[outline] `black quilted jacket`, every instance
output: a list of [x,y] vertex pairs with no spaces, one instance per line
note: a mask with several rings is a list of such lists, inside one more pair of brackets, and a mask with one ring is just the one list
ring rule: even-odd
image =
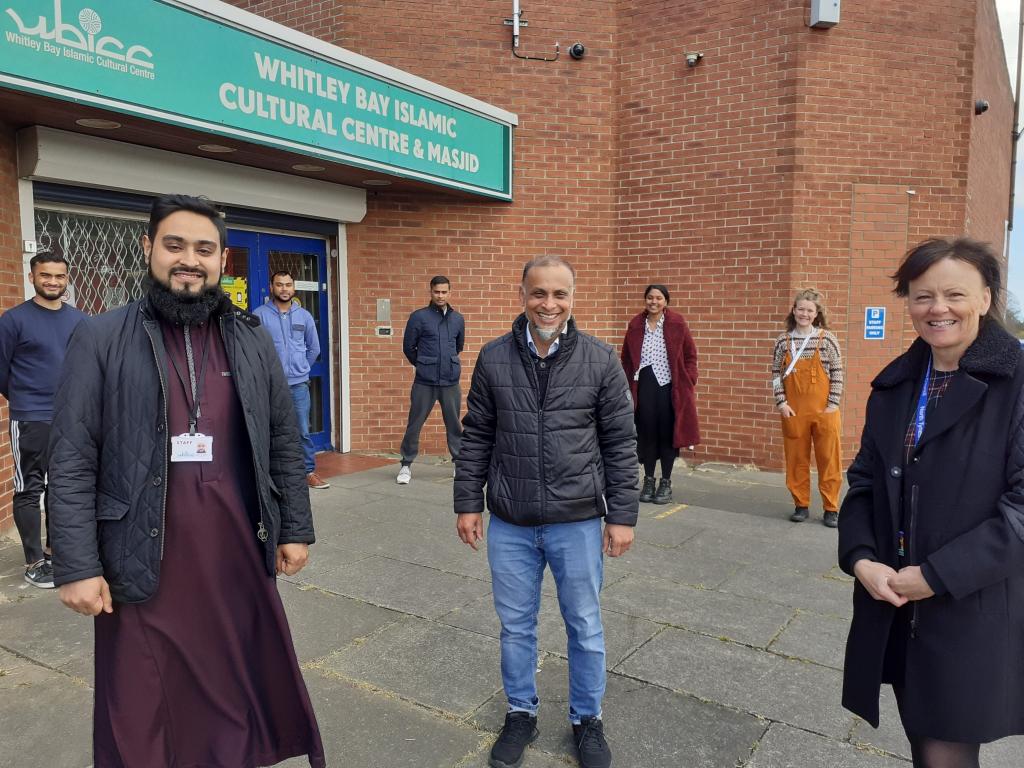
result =
[[634,416],[627,382],[616,353],[606,344],[577,330],[572,319],[551,366],[543,410],[539,406],[535,373],[525,341],[526,315],[518,316],[512,332],[482,347],[472,378],[455,483],[454,506],[457,513],[483,512],[485,484],[487,509],[502,519],[519,526],[574,522],[605,516],[607,523],[635,525],[638,513],[637,467]]
[[[80,323],[70,341],[56,397],[50,444],[49,487],[50,531],[54,554],[55,581],[58,585],[101,575],[108,580],[114,600],[131,603],[143,602],[155,594],[159,580],[163,540],[169,443],[161,360],[166,359],[162,338],[154,313],[146,298]],[[253,316],[232,306],[225,296],[217,315],[252,446],[260,507],[252,534],[264,539],[267,574],[274,575],[276,545],[280,543],[311,543],[315,540],[297,425],[290,392],[270,337]]]

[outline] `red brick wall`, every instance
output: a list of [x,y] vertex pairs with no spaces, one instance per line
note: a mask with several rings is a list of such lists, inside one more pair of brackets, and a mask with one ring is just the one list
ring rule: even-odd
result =
[[[623,325],[618,292],[613,292],[612,263],[615,243],[614,104],[617,63],[613,46],[615,3],[573,1],[528,7],[520,53],[550,56],[557,40],[564,46],[558,62],[521,61],[510,54],[511,30],[501,24],[512,5],[363,1],[336,3],[335,21],[323,10],[329,3],[316,4],[304,18],[331,28],[328,41],[520,114],[521,128],[515,132],[515,204],[458,200],[439,194],[419,195],[369,194],[366,220],[348,228],[352,449],[397,452],[404,430],[413,373],[401,353],[401,337],[408,314],[429,301],[429,278],[439,273],[452,279],[452,304],[467,317],[467,346],[463,358],[463,391],[467,393],[470,373],[481,344],[507,331],[520,308],[516,291],[523,262],[536,255],[554,252],[572,259],[578,268],[576,315],[581,328],[618,342]],[[293,27],[298,4],[238,1],[234,3]],[[421,453],[446,454],[440,411],[436,409],[421,434]],[[376,298],[391,298],[395,337],[386,339],[374,336]],[[578,39],[587,45],[586,59],[574,62],[563,51]]]
[[[846,350],[847,387],[843,405],[845,458],[850,459],[856,449],[870,380],[895,353],[890,340],[901,337],[905,348],[913,338],[901,303],[889,302],[888,343],[863,341],[863,307],[879,303],[891,284],[885,277],[895,269],[906,247],[927,237],[955,235],[970,229],[966,219],[969,177],[1005,200],[1005,175],[984,179],[981,166],[969,165],[970,152],[993,136],[988,132],[972,145],[972,127],[982,125],[972,116],[975,90],[990,92],[995,112],[1003,113],[1011,101],[1006,79],[992,64],[995,54],[987,50],[974,55],[978,45],[991,46],[994,28],[976,34],[976,17],[994,23],[993,0],[983,0],[977,14],[974,0],[937,0],[914,4],[875,0],[843,7],[842,23],[830,30],[808,30],[800,42],[797,71],[800,110],[797,124],[794,226],[793,287],[810,282],[825,290],[840,339]],[[989,216],[1006,207],[987,194],[978,204]],[[867,185],[902,187],[907,198],[905,214],[897,191],[879,188],[880,199]],[[986,150],[1007,162],[1008,144],[996,142]],[[973,60],[986,62],[975,71]]]
[[1012,142],[1013,103],[1010,97],[1011,85],[994,0],[978,2],[973,63],[972,103],[980,98],[989,102],[989,110],[982,115],[972,116],[965,230],[971,236],[991,243],[998,253],[1003,254],[1010,179],[1009,155]]
[[[621,138],[619,161],[619,282],[625,286],[624,305],[632,315],[642,309],[642,288],[651,281],[665,283],[672,293],[672,306],[685,315],[698,345],[698,407],[704,444],[697,449],[695,459],[764,464],[773,461],[771,442],[777,429],[768,399],[772,334],[778,329],[789,296],[795,128],[797,113],[796,79],[793,69],[803,21],[793,2],[672,2],[621,2],[620,52],[622,64],[618,106]],[[696,67],[686,67],[685,52],[702,51],[704,57]]]
[[[18,201],[16,163],[16,148],[14,131],[7,125],[0,121],[0,311],[5,311],[24,299],[22,271],[20,217]],[[10,450],[8,423],[8,410],[6,400],[0,398],[0,532],[13,525],[11,498],[13,491],[13,463]]]

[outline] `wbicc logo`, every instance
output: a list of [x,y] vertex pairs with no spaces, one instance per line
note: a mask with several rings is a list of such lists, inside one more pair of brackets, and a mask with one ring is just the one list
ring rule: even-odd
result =
[[77,15],[77,24],[65,20],[62,0],[53,0],[52,18],[42,14],[33,22],[26,22],[15,8],[6,7],[6,14],[15,22],[16,30],[4,30],[6,42],[26,48],[41,54],[97,66],[150,80],[156,79],[152,51],[141,44],[127,44],[113,35],[103,34],[103,21],[97,10],[84,6]]

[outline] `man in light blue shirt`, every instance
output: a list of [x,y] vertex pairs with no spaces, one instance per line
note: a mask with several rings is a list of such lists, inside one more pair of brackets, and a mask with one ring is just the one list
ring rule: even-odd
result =
[[271,335],[290,387],[299,424],[308,486],[315,489],[330,488],[329,483],[320,478],[315,471],[315,451],[309,434],[310,410],[309,370],[320,354],[319,340],[313,316],[293,300],[295,289],[293,276],[287,271],[278,271],[271,276],[271,289],[272,301],[257,308],[254,312]]

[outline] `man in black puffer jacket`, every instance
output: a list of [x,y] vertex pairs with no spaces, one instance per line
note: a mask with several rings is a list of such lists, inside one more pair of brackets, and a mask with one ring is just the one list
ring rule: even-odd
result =
[[459,537],[474,549],[483,538],[484,491],[491,515],[487,543],[495,606],[501,623],[501,669],[508,706],[505,724],[490,754],[492,768],[519,766],[525,747],[537,737],[536,712],[537,617],[544,566],[551,568],[568,637],[569,675],[569,716],[581,765],[585,768],[608,768],[612,758],[602,730],[601,705],[605,687],[605,652],[599,600],[603,571],[602,553],[617,557],[630,548],[638,513],[636,446],[633,410],[624,373],[611,347],[577,330],[571,316],[576,275],[571,265],[559,257],[545,256],[526,264],[520,290],[525,313],[515,320],[512,332],[486,345],[480,352],[472,378],[455,483],[454,501]]
[[149,269],[149,291],[142,300],[80,323],[70,342],[56,398],[51,436],[50,490],[55,578],[63,602],[78,613],[95,616],[95,687],[93,751],[94,765],[160,768],[189,765],[227,768],[245,764],[270,765],[304,753],[314,768],[326,765],[319,732],[297,661],[274,574],[293,574],[303,567],[314,538],[306,477],[291,394],[271,338],[257,318],[233,306],[218,286],[227,255],[225,225],[209,201],[175,194],[155,200],[143,248]]

